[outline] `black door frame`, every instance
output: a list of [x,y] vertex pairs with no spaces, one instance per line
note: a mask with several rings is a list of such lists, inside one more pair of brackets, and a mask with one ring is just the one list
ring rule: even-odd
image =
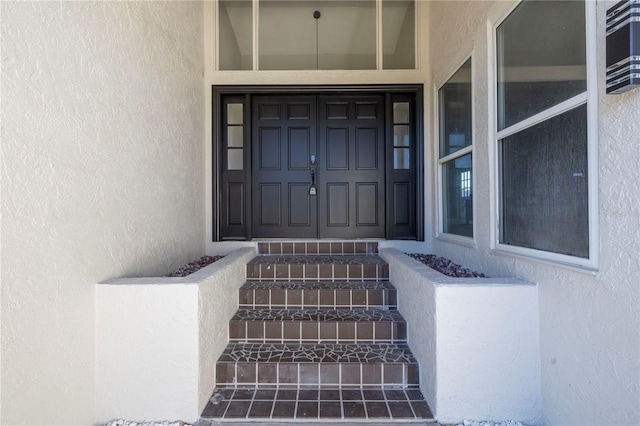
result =
[[[413,99],[413,107],[415,111],[412,115],[415,120],[414,132],[415,144],[415,173],[413,190],[415,197],[414,219],[415,223],[413,235],[388,235],[391,224],[387,223],[387,239],[408,239],[424,241],[424,135],[423,108],[423,84],[397,84],[393,85],[252,85],[233,86],[225,85],[212,86],[212,192],[212,212],[213,230],[212,241],[239,240],[251,240],[251,188],[245,188],[242,194],[242,201],[245,207],[243,223],[239,225],[235,234],[227,231],[228,235],[222,235],[222,220],[225,213],[221,211],[223,205],[222,192],[222,173],[224,160],[223,133],[225,126],[223,120],[223,99],[231,98],[245,104],[244,114],[245,124],[251,121],[251,100],[253,95],[264,94],[282,95],[291,94],[384,94],[386,107],[385,134],[387,138],[393,138],[392,113],[392,99]],[[251,164],[245,159],[244,165],[245,182],[251,182]],[[244,143],[251,141],[251,126],[245,126]],[[387,199],[394,183],[387,179]],[[387,165],[391,165],[393,155],[387,150]],[[392,208],[387,201],[386,209]]]

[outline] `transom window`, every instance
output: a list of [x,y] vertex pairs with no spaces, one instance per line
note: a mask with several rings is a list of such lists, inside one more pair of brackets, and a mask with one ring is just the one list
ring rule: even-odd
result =
[[585,1],[562,1],[544,2],[523,0],[496,29],[497,71],[497,132],[499,175],[499,246],[517,253],[570,264],[587,265],[592,253],[589,200],[590,196],[590,184],[594,171],[590,170],[586,32]]
[[[413,0],[219,0],[217,9],[218,45],[218,70],[344,70],[409,69],[416,69],[416,4]],[[254,46],[254,34],[257,34],[257,46]]]

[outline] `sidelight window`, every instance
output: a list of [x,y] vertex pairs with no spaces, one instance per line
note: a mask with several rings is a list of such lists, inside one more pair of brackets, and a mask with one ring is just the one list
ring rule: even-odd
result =
[[439,112],[439,174],[441,183],[440,210],[440,232],[466,237],[473,237],[473,209],[472,160],[472,108],[471,59],[468,59],[439,90],[438,94]]
[[588,8],[583,1],[565,1],[543,2],[523,0],[496,29],[497,77],[497,133],[499,204],[498,248],[519,254],[580,266],[593,266],[593,225],[590,220],[590,200],[592,193],[594,173],[590,159],[587,48],[587,17]]
[[243,104],[239,103],[227,103],[226,126],[226,140],[227,162],[227,170],[243,170],[244,156],[244,117],[243,119],[244,111]]
[[410,168],[411,134],[410,132],[411,126],[410,119],[409,106],[409,102],[393,102],[393,145],[394,169],[398,170]]

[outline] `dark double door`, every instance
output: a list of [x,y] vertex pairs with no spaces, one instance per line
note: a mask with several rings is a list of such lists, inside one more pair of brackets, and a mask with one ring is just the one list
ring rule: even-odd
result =
[[385,238],[385,164],[384,97],[380,95],[342,96],[338,95],[316,96],[254,96],[252,104],[251,180],[252,192],[252,236],[256,238]]

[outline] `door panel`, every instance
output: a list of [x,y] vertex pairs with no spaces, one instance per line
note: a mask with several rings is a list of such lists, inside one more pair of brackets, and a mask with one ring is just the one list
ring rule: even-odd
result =
[[226,197],[226,205],[228,210],[226,215],[229,219],[228,224],[232,226],[243,226],[244,213],[244,201],[245,197],[244,190],[244,183],[240,182],[229,182],[225,191]]
[[310,148],[311,140],[310,129],[308,128],[297,128],[289,129],[288,148],[289,170],[304,170],[309,171]]
[[275,226],[279,227],[282,225],[281,204],[282,196],[281,185],[278,183],[259,184],[258,191],[260,193],[259,214],[259,226]]
[[378,158],[377,145],[380,141],[375,128],[356,128],[356,170],[377,170],[378,166]]
[[394,213],[394,226],[405,226],[410,225],[411,199],[412,201],[410,183],[394,183],[393,187]]
[[330,183],[326,185],[327,190],[326,197],[326,208],[327,226],[339,226],[341,227],[348,226],[349,219],[349,187],[348,183]]
[[378,211],[378,207],[377,203],[378,197],[378,183],[356,183],[356,204],[357,208],[356,213],[356,226],[376,226],[379,224],[377,215]]
[[252,146],[252,180],[253,184],[252,203],[252,236],[256,238],[317,238],[317,197],[309,194],[311,183],[311,170],[310,155],[316,152],[316,98],[312,96],[254,96],[252,106],[252,132],[254,139]]
[[280,163],[281,157],[281,143],[280,128],[260,128],[258,134],[257,140],[259,152],[259,171],[280,171],[281,169]]
[[324,96],[319,99],[320,118],[319,123],[319,146],[325,146],[318,158],[318,173],[319,233],[320,238],[385,238],[385,215],[384,211],[385,199],[384,140],[383,96]]
[[311,227],[311,216],[310,211],[311,209],[309,192],[310,188],[310,184],[306,183],[289,183],[289,197],[290,201],[288,205],[289,211],[289,226],[304,226]]
[[349,156],[349,147],[348,128],[326,128],[326,137],[323,141],[326,147],[326,166],[327,170],[348,170]]

